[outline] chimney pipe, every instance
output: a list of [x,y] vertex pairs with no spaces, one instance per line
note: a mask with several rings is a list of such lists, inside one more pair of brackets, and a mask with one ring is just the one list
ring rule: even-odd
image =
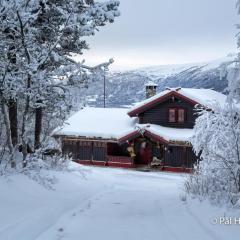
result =
[[156,96],[157,87],[158,85],[153,82],[147,82],[149,83],[145,84],[146,92],[146,99],[153,97],[155,94]]

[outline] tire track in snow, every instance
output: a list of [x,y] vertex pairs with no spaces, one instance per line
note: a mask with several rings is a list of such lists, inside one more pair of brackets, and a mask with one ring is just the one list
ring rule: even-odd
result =
[[[158,202],[157,203],[159,212],[160,210],[161,215],[159,219],[162,223],[161,226],[163,225],[164,226],[160,229],[167,233],[167,239],[164,235],[164,239],[169,240],[179,240],[179,238],[172,230],[170,226],[169,228],[169,224],[166,220],[165,214],[162,208],[162,206],[158,206],[161,204]],[[169,238],[170,237],[172,238]]]
[[[191,210],[187,204],[186,204],[185,208],[187,213],[195,220],[193,221],[196,221],[206,235],[208,235],[210,240],[222,240],[222,238],[216,234],[205,225],[198,216],[194,214],[192,210]],[[211,224],[210,221],[209,224]]]
[[[65,228],[73,219],[73,217],[77,217],[77,215],[85,212],[91,209],[93,202],[95,202],[100,199],[108,192],[114,188],[114,184],[110,186],[105,186],[107,189],[100,191],[96,194],[94,194],[89,197],[84,199],[81,203],[76,206],[76,205],[69,210],[63,212],[59,217],[54,223],[50,225],[40,233],[36,236],[35,240],[39,240],[43,239],[43,240],[47,239],[44,236],[47,232],[53,230],[53,229],[57,231],[61,228],[64,230],[64,226]],[[63,239],[66,232],[63,232],[60,236],[59,232],[56,232],[56,238],[59,239]]]

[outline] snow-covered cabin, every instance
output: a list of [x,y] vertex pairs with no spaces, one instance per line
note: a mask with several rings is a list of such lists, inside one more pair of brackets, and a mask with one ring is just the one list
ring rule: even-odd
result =
[[84,164],[91,164],[104,166],[133,167],[141,165],[153,165],[160,166],[162,170],[185,171],[190,171],[197,159],[193,151],[189,140],[193,134],[193,129],[197,115],[195,113],[195,106],[199,105],[206,108],[212,109],[215,104],[225,105],[226,96],[220,93],[210,89],[170,88],[156,94],[156,85],[152,86],[146,85],[146,97],[151,96],[130,109],[122,108],[84,108],[70,117],[63,127],[55,131],[54,136],[60,138],[62,142],[62,150],[64,154],[70,154],[75,161]]

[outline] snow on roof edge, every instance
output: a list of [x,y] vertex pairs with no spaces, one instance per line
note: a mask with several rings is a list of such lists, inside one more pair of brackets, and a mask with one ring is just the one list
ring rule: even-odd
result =
[[98,108],[86,107],[75,113],[68,119],[62,127],[57,128],[53,131],[53,135],[57,136],[82,137],[96,139],[106,139],[113,140],[118,139],[118,136],[123,134],[133,128],[137,122],[137,118],[131,118],[126,114],[129,109],[125,108]]
[[173,93],[175,92],[196,102],[206,107],[212,108],[215,104],[220,104],[222,107],[226,102],[227,96],[221,93],[211,89],[207,89],[201,88],[202,89],[190,88],[182,88],[179,87],[175,88],[167,88],[166,90],[162,91],[154,96],[150,98],[144,100],[138,104],[132,107],[128,112],[128,114],[137,110],[147,104],[149,104],[157,99],[162,97],[172,92]]

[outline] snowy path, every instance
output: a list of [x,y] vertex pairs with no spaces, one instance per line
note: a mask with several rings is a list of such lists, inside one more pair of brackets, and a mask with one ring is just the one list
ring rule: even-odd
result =
[[[211,240],[232,239],[240,233],[240,226],[225,226],[213,225],[211,222],[214,217],[224,215],[224,211],[195,201],[182,202],[179,197],[184,177],[183,175],[164,173],[147,173],[116,169],[93,168],[89,171],[86,167],[85,178],[77,172],[64,174],[60,176],[61,180],[57,186],[57,191],[51,192],[44,190],[38,191],[37,188],[34,194],[35,203],[30,199],[33,195],[26,200],[29,207],[24,206],[25,209],[19,210],[15,205],[12,210],[17,212],[14,217],[9,215],[5,220],[10,220],[8,224],[0,218],[0,239],[8,240],[61,240],[76,240],[80,239],[89,240],[93,240],[97,239],[104,240],[153,240],[157,239],[172,240],[190,239],[201,240]],[[9,213],[5,211],[6,216]]]

